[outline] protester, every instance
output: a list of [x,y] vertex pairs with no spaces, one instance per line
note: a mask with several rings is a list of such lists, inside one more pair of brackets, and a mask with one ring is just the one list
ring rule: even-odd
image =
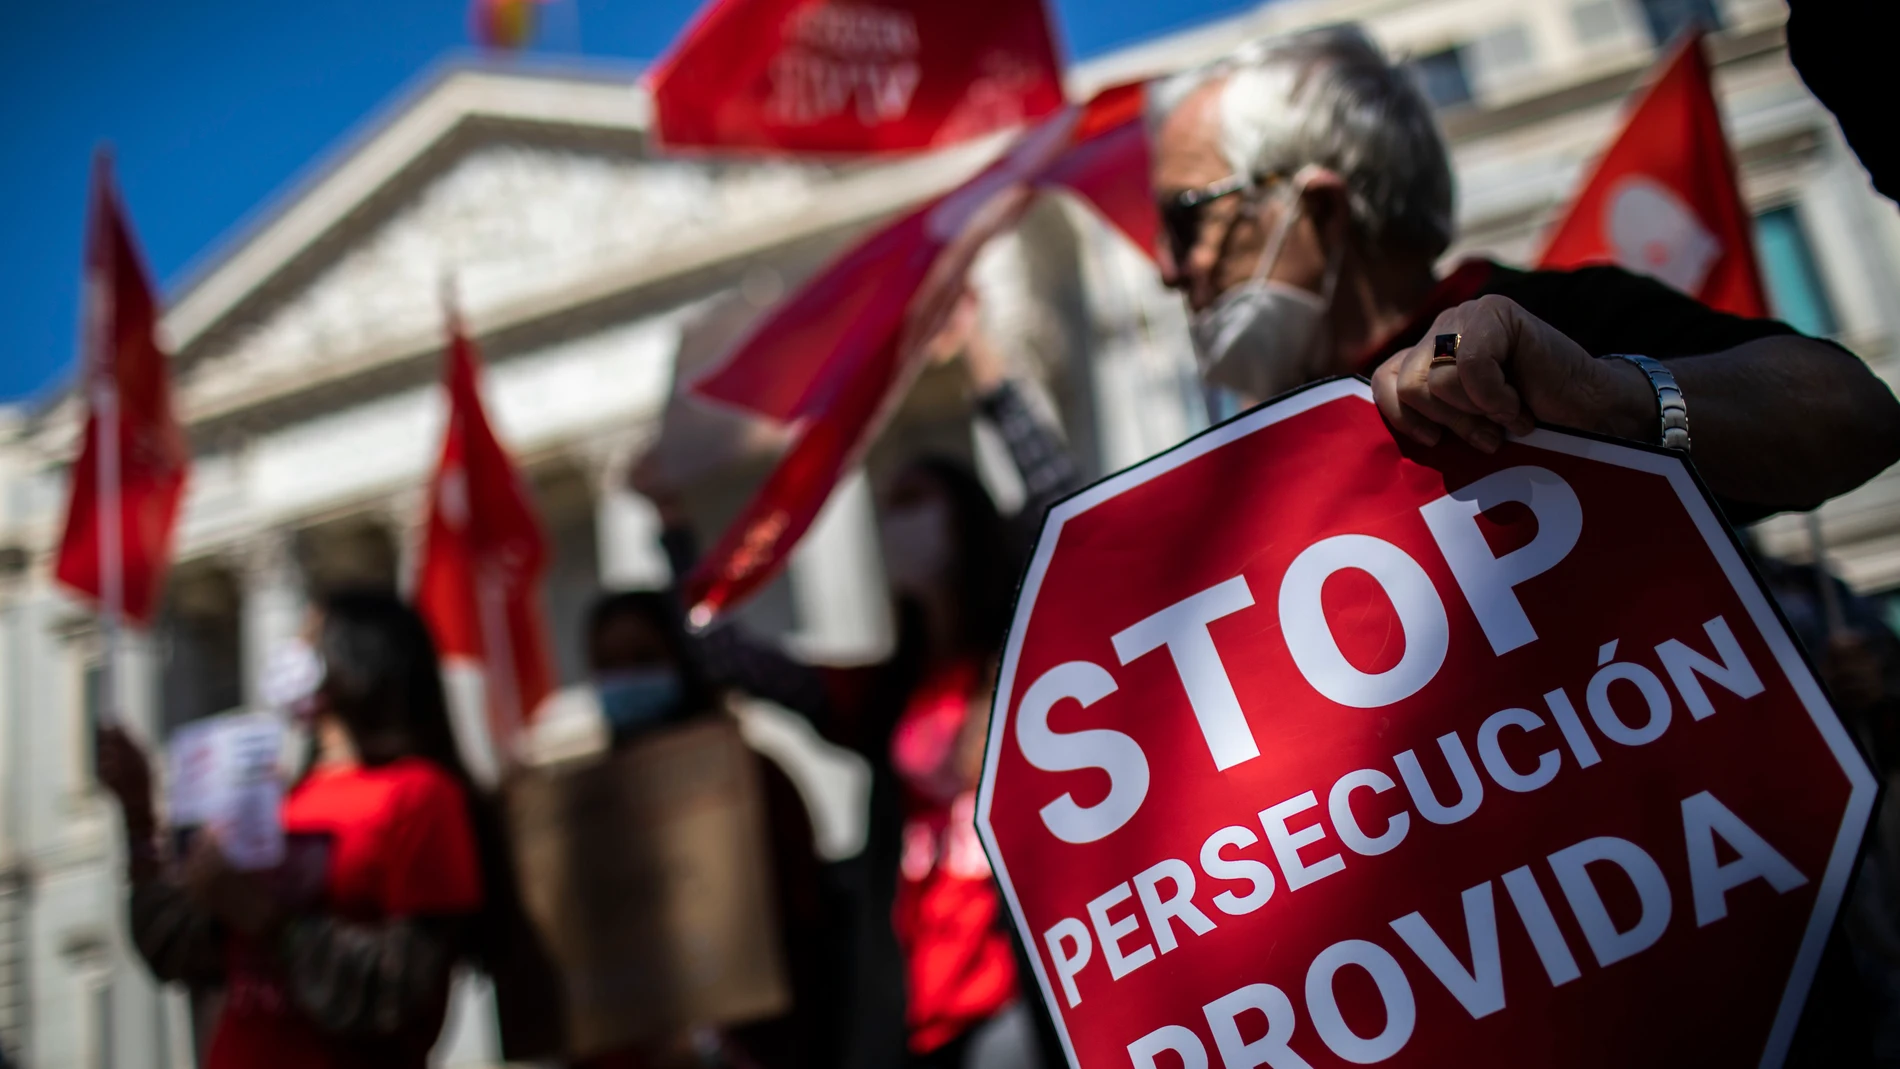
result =
[[1900,1066],[1900,798],[1894,790],[1900,783],[1900,644],[1874,602],[1856,595],[1841,580],[1813,566],[1789,563],[1761,553],[1751,537],[1743,539],[1792,632],[1806,648],[1838,712],[1857,737],[1885,787],[1840,922],[1847,939],[1828,948],[1840,967],[1822,971],[1803,1026],[1805,1046],[1824,1049],[1791,1064],[1839,1064],[1843,1046],[1871,1053],[1871,1064],[1884,1067]]
[[1790,0],[1786,34],[1789,60],[1812,93],[1836,116],[1846,141],[1867,170],[1875,188],[1891,200],[1900,200],[1900,139],[1895,136],[1889,108],[1890,91],[1886,66],[1890,59],[1890,40],[1885,34],[1872,32],[1871,7],[1843,0]]
[[[1428,446],[1450,431],[1486,453],[1540,421],[1686,449],[1733,523],[1815,505],[1864,482],[1900,458],[1900,404],[1859,359],[1832,343],[1806,338],[1782,323],[1717,313],[1659,282],[1612,267],[1526,272],[1472,259],[1438,278],[1434,265],[1454,237],[1453,186],[1446,147],[1418,87],[1355,27],[1337,25],[1250,47],[1220,65],[1170,82],[1159,95],[1153,180],[1163,219],[1162,274],[1188,301],[1197,356],[1209,381],[1261,399],[1328,375],[1370,373],[1376,402],[1400,440]],[[1821,1024],[1831,1018],[1866,1018],[1834,994],[1852,988],[1850,953],[1838,938],[1831,945],[1789,1064],[1856,1064],[1866,1060],[1865,1028]],[[1615,353],[1668,362],[1656,379],[1649,370]],[[1676,410],[1667,430],[1661,409],[1666,392]]]
[[[1000,356],[975,327],[977,309],[967,297],[933,345],[942,356],[962,350],[979,410],[998,427],[1029,491],[1013,529],[967,464],[946,458],[922,458],[902,468],[881,493],[883,556],[899,612],[895,652],[885,662],[861,668],[817,668],[797,663],[722,626],[701,636],[698,652],[712,677],[805,714],[829,738],[866,756],[874,767],[867,859],[875,882],[859,959],[856,1002],[861,1028],[851,1064],[1006,1068],[1046,1064],[1050,1035],[1024,984],[1008,920],[974,829],[974,796],[992,687],[1022,549],[1048,504],[1081,483],[1067,449],[1006,376]],[[678,575],[690,569],[692,550],[668,490],[643,481],[639,488],[656,499],[669,519],[668,546]],[[902,1050],[879,1049],[878,1024],[902,1016]],[[876,952],[895,936],[901,983]]]
[[387,594],[346,592],[325,598],[317,631],[324,673],[315,703],[315,750],[311,766],[282,802],[287,860],[272,873],[239,873],[225,860],[213,833],[201,833],[182,862],[167,856],[156,822],[149,762],[123,730],[103,728],[98,737],[100,779],[121,804],[129,850],[131,933],[138,950],[160,980],[223,985],[228,995],[207,1055],[211,1069],[423,1066],[444,1022],[452,966],[467,953],[481,950],[485,885],[505,883],[495,825],[480,808],[453,739],[433,643],[417,614]]
[[[763,789],[777,921],[792,992],[792,1008],[782,1016],[716,1032],[704,1031],[645,1049],[586,1060],[591,1069],[666,1064],[674,1054],[690,1053],[698,1065],[756,1066],[762,1069],[835,1066],[841,1028],[839,961],[807,808],[794,783],[771,759],[761,756],[758,761]],[[602,595],[587,613],[585,640],[588,669],[612,747],[626,748],[654,731],[724,714],[720,695],[687,652],[680,612],[674,599],[662,592],[636,591]]]
[[[1642,367],[1609,354],[1636,354],[1668,362],[1687,405],[1698,469],[1736,521],[1814,504],[1857,486],[1900,458],[1900,404],[1859,359],[1832,343],[1806,338],[1784,324],[1717,313],[1652,279],[1611,267],[1525,272],[1482,260],[1465,261],[1440,279],[1434,265],[1454,237],[1453,188],[1445,144],[1416,85],[1355,27],[1340,25],[1253,46],[1217,66],[1168,83],[1159,95],[1153,179],[1163,218],[1162,277],[1187,298],[1198,359],[1208,380],[1259,400],[1328,375],[1370,373],[1377,402],[1398,435],[1429,445],[1447,429],[1488,453],[1538,420],[1640,441],[1660,441],[1659,394]],[[1452,358],[1434,365],[1435,338],[1457,335]]]

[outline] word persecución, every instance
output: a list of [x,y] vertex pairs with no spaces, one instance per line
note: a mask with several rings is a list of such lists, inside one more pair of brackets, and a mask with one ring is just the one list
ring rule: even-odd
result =
[[773,88],[766,108],[774,122],[790,125],[809,125],[842,116],[851,107],[860,121],[870,126],[903,118],[921,78],[920,39],[914,17],[908,12],[866,5],[809,7],[794,14],[787,22],[784,49],[772,61],[769,73]]

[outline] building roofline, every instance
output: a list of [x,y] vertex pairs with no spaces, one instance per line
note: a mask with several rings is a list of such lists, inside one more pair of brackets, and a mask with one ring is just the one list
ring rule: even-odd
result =
[[284,267],[429,149],[470,120],[486,118],[644,132],[651,113],[650,101],[638,82],[639,65],[611,63],[500,63],[477,56],[457,55],[431,66],[391,97],[186,266],[168,304],[163,327],[173,352],[183,353],[265,280]]
[[[592,59],[497,59],[465,51],[445,57],[418,74],[184,266],[171,286],[162,328],[173,352],[186,353],[256,289],[403,171],[411,162],[467,121],[488,118],[644,133],[651,121],[651,99],[638,79],[646,64]],[[1112,84],[1203,62],[1224,51],[1236,33],[1257,32],[1265,5],[1124,46],[1072,64],[1066,80],[1073,97],[1080,100]]]

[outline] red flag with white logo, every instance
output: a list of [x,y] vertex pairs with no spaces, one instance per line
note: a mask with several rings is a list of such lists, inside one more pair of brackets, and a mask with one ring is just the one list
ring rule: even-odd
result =
[[175,520],[189,468],[189,448],[172,412],[166,355],[156,342],[158,308],[151,282],[124,215],[106,154],[96,156],[86,239],[81,333],[82,391],[88,408],[81,451],[72,469],[71,497],[54,571],[59,582],[98,602],[114,623],[120,614],[134,623],[149,624],[156,611],[170,554]]
[[828,0],[711,0],[649,77],[659,138],[668,148],[706,148],[777,152],[859,153],[912,150],[955,143],[1042,117],[1063,105],[1061,70],[1043,0],[883,0],[871,4]]
[[452,313],[444,379],[448,405],[444,442],[437,470],[431,482],[426,537],[416,589],[416,606],[427,621],[444,659],[462,658],[482,664],[491,730],[501,754],[512,755],[518,734],[553,688],[548,638],[539,594],[548,554],[543,532],[526,488],[488,421],[480,396],[478,359],[475,347]]
[[684,585],[694,624],[703,625],[771,580],[814,519],[840,476],[857,459],[918,370],[921,346],[940,330],[961,291],[970,264],[985,242],[1019,220],[1037,189],[1060,187],[1079,193],[1145,250],[1151,250],[1156,227],[1148,184],[1140,84],[1106,90],[1085,106],[1067,108],[1025,132],[1007,154],[961,186],[892,223],[843,255],[758,325],[725,363],[692,386],[698,395],[798,426],[789,451]]
[[1633,109],[1626,124],[1551,237],[1539,266],[1558,269],[1610,263],[1656,278],[1720,310],[1754,318],[1769,314],[1752,241],[1752,219],[1738,190],[1732,158],[1723,131],[1700,34],[1691,34],[1672,51],[1660,74]]

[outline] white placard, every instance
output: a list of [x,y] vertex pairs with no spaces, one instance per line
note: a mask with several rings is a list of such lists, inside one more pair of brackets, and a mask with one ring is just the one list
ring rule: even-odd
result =
[[283,861],[284,839],[280,811],[284,785],[278,761],[285,731],[281,717],[271,713],[222,715],[188,723],[175,731],[168,746],[170,819],[175,827],[204,827],[212,832],[230,863],[241,870],[269,869]]

